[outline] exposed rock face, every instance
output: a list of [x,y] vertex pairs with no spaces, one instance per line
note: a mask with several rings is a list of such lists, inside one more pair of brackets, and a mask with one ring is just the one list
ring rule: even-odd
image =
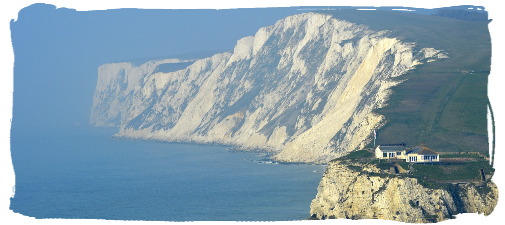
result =
[[[336,161],[330,163],[319,185],[316,198],[312,201],[310,214],[312,218],[321,219],[336,218],[369,219],[373,218],[414,223],[421,223],[446,220],[459,213],[483,213],[487,216],[492,212],[498,201],[498,190],[495,184],[489,181],[484,187],[478,187],[473,184],[462,184],[450,186],[452,191],[441,189],[431,189],[423,187],[416,178],[388,176],[382,171],[372,165],[364,165],[357,163],[349,164]],[[363,171],[354,170],[352,166],[363,167]],[[485,189],[485,191],[477,191],[477,189]]]
[[403,43],[394,38],[388,37],[386,31],[373,31],[364,26],[335,19],[328,15],[313,13],[306,13],[288,17],[270,26],[262,28],[254,35],[240,39],[233,51],[219,54],[195,62],[186,68],[170,72],[160,72],[155,69],[159,62],[152,62],[136,67],[126,64],[107,64],[99,67],[99,77],[90,122],[97,126],[120,126],[118,136],[122,137],[169,141],[207,143],[217,143],[237,146],[246,149],[264,149],[276,153],[274,159],[282,161],[324,163],[351,150],[359,148],[369,142],[372,130],[382,124],[384,117],[371,112],[385,104],[390,93],[389,88],[397,84],[389,79],[403,74],[425,59],[433,60],[443,56],[439,50],[425,49],[415,52],[413,43]]
[[132,97],[134,93],[140,89],[142,79],[150,74],[171,68],[168,66],[183,66],[195,60],[163,59],[165,60],[153,60],[136,67],[133,63],[126,62],[118,63],[112,63],[103,65],[98,68],[98,77],[90,118],[90,124],[100,127],[119,127],[121,123],[128,120],[125,114],[134,103]]
[[[498,199],[498,189],[495,183],[489,182],[484,186],[480,187],[470,184],[462,185],[459,187],[458,196],[461,200],[463,206],[460,211],[463,213],[484,213],[485,216],[490,215],[493,211],[497,203]],[[486,194],[482,194],[482,191],[479,192],[478,189],[483,189]]]

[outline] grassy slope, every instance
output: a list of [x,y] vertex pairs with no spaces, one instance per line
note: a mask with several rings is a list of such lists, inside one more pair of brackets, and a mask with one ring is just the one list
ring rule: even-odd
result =
[[[487,126],[487,78],[489,74],[491,58],[491,42],[487,21],[463,21],[441,17],[412,14],[398,12],[374,11],[339,10],[322,12],[332,14],[335,18],[342,19],[355,23],[368,25],[372,30],[391,30],[390,37],[398,37],[405,42],[415,42],[417,50],[428,47],[446,51],[450,58],[443,59],[419,66],[400,78],[408,80],[393,88],[394,92],[386,107],[376,111],[386,116],[387,124],[378,131],[377,143],[398,143],[403,141],[411,145],[424,143],[435,151],[477,151],[488,155]],[[476,71],[472,75],[463,71]]]
[[414,164],[413,166],[415,170],[414,174],[419,177],[427,177],[430,179],[441,180],[459,180],[476,179],[480,179],[480,169],[484,169],[485,173],[494,172],[494,169],[490,166],[488,162],[484,161],[480,161],[476,162],[467,162],[463,164],[459,165],[437,164]]

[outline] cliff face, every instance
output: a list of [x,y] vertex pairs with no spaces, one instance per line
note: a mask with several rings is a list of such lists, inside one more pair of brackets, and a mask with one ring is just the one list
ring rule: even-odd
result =
[[232,52],[226,52],[196,61],[187,67],[176,71],[164,72],[156,69],[162,63],[153,61],[137,67],[126,64],[107,64],[99,67],[97,88],[95,94],[90,123],[97,126],[120,126],[118,136],[122,137],[169,141],[207,143],[217,143],[237,146],[246,149],[262,149],[274,152],[276,160],[292,162],[311,162],[324,163],[351,150],[359,148],[370,141],[370,133],[384,122],[384,117],[371,111],[384,105],[388,98],[390,87],[398,84],[389,79],[403,74],[426,59],[432,60],[445,56],[440,51],[433,49],[414,50],[414,43],[403,43],[394,38],[388,37],[386,31],[373,31],[364,26],[334,19],[330,16],[314,13],[306,13],[288,17],[270,26],[262,28],[254,35],[240,39]]
[[149,61],[139,66],[129,62],[113,63],[103,65],[98,68],[98,78],[93,101],[90,118],[90,124],[100,127],[118,127],[124,122],[129,120],[126,113],[135,102],[133,98],[135,92],[139,91],[143,79],[147,76],[157,72],[171,70],[171,67],[175,69],[193,62],[195,60],[164,59],[162,60],[155,60]]
[[[339,161],[330,163],[319,185],[316,198],[312,201],[310,213],[313,219],[341,218],[362,219],[380,219],[414,223],[421,223],[446,220],[459,213],[483,213],[487,216],[492,212],[498,201],[498,190],[495,184],[489,181],[483,186],[477,186],[473,184],[459,184],[451,185],[449,190],[445,189],[432,189],[423,187],[416,178],[387,175],[382,171],[374,166],[357,163],[343,163]],[[353,168],[363,167],[362,172]]]

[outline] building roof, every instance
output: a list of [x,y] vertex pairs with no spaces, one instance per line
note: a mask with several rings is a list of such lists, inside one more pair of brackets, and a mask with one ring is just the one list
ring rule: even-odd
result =
[[406,149],[406,147],[402,145],[390,145],[382,146],[383,145],[379,146],[379,149],[382,151],[402,151]]
[[408,154],[415,153],[421,155],[437,155],[438,153],[426,147],[422,146],[416,146],[408,152],[406,153]]

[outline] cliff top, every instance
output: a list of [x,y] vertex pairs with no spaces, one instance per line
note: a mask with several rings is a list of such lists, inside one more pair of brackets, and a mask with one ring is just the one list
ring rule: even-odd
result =
[[330,164],[335,163],[345,165],[350,169],[357,172],[380,176],[397,176],[417,178],[422,185],[428,188],[435,188],[446,187],[447,184],[454,183],[482,183],[482,172],[485,176],[485,181],[489,181],[494,173],[494,169],[485,158],[480,157],[476,154],[469,158],[467,154],[461,154],[459,159],[468,159],[466,160],[455,160],[454,155],[448,155],[450,158],[441,155],[441,162],[423,163],[408,163],[401,160],[378,160],[370,150],[359,150],[351,153],[343,157],[332,160]]
[[384,143],[400,140],[410,143],[427,143],[438,152],[443,151],[478,151],[499,158],[505,158],[505,99],[502,95],[505,85],[505,21],[464,21],[443,17],[373,10],[326,10],[319,12],[329,14],[336,18],[367,26],[373,30],[389,30],[388,35],[406,42],[415,42],[417,48],[432,48],[447,51],[449,58],[421,65],[401,77],[404,82],[394,87],[387,106],[377,110],[379,114],[384,115],[389,120],[383,127],[377,130],[377,140]]

